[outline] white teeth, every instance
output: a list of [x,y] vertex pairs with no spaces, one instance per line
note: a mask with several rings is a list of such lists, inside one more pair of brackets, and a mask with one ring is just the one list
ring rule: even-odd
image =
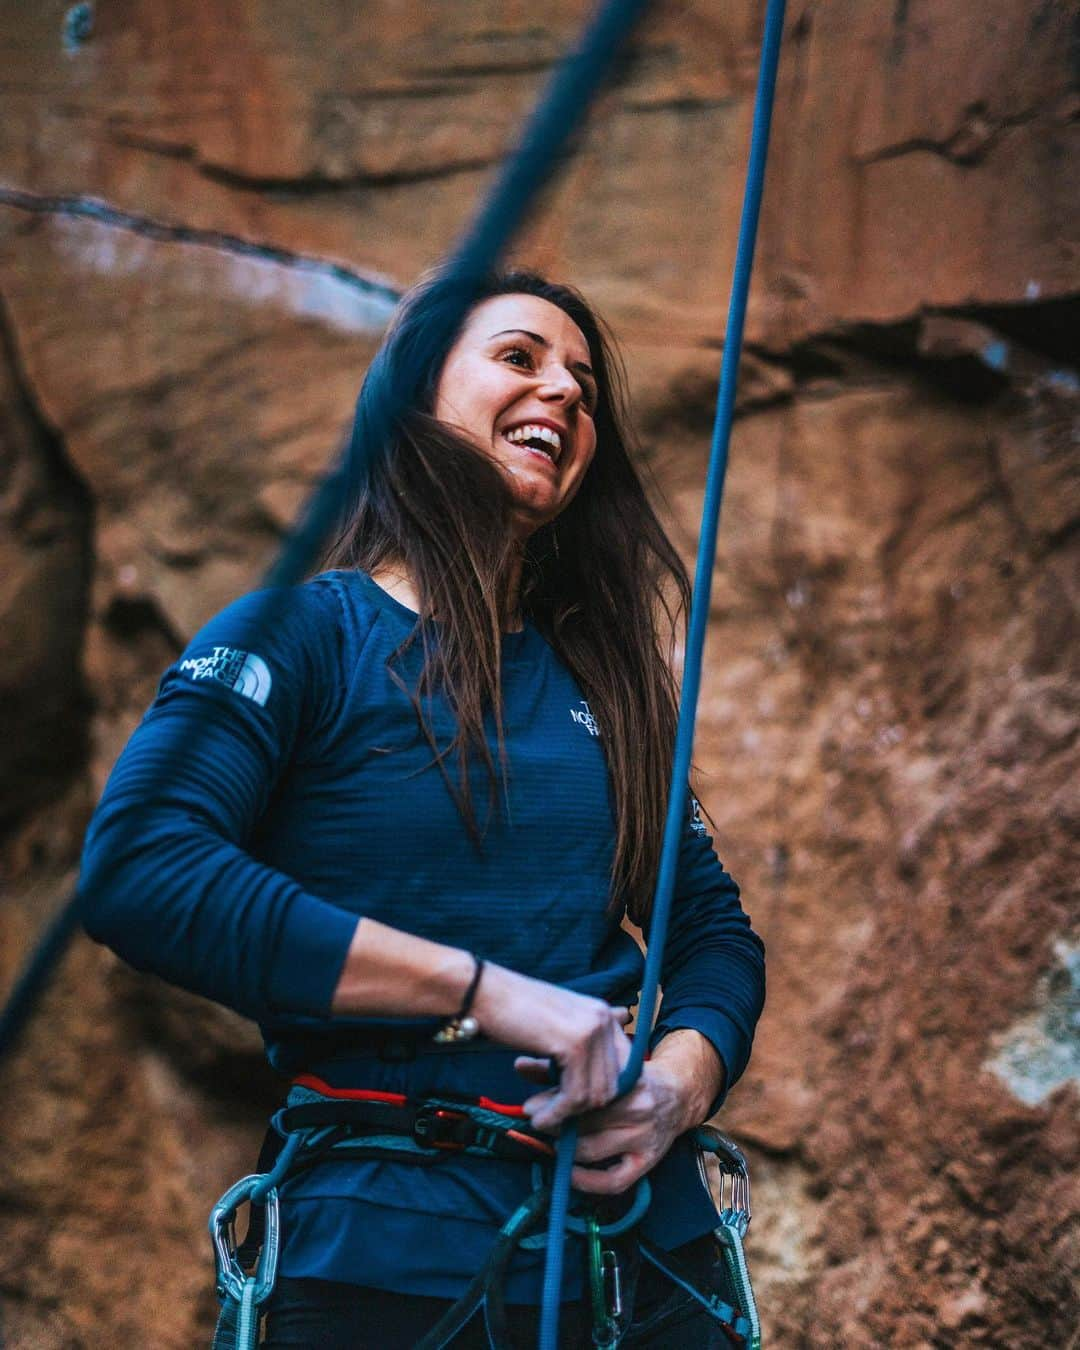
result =
[[555,452],[554,458],[560,454],[562,446],[561,437],[558,432],[549,427],[536,424],[527,424],[513,428],[504,434],[507,440],[515,444],[521,444],[531,440],[537,440],[552,446]]

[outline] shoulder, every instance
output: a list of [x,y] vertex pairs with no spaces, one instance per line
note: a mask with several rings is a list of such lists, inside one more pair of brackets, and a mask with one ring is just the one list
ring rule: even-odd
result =
[[329,571],[320,574],[296,589],[298,603],[312,623],[331,624],[347,646],[363,645],[385,615],[385,598],[366,573],[354,569]]
[[366,596],[364,588],[349,573],[328,571],[294,587],[257,590],[239,597],[208,621],[191,640],[188,650],[222,641],[236,645],[246,642],[273,648],[289,647],[315,648],[328,643],[339,645],[348,635],[363,635],[376,621],[378,609]]
[[228,690],[245,696],[260,707],[277,706],[282,696],[299,697],[307,690],[338,682],[341,672],[352,668],[378,617],[378,610],[349,573],[324,573],[296,587],[253,591],[238,598],[213,617],[196,633],[163,681],[163,688],[173,677],[206,690]]

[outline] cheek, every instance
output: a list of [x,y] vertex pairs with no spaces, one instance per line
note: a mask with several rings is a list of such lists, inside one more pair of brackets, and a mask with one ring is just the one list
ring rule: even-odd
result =
[[440,421],[447,422],[452,420],[451,405],[448,396],[448,386],[445,371],[437,386],[431,406],[432,415]]
[[594,431],[591,437],[591,441],[587,448],[587,452],[582,455],[582,475],[586,472],[592,464],[596,451],[596,436]]
[[467,356],[451,352],[445,363],[436,387],[432,411],[437,419],[453,425],[470,425],[475,415],[476,392],[479,372],[472,368]]
[[443,419],[458,423],[487,444],[495,422],[515,392],[513,386],[496,372],[479,365],[452,372],[457,378],[442,380],[436,402],[436,417],[440,407],[447,410],[448,416]]

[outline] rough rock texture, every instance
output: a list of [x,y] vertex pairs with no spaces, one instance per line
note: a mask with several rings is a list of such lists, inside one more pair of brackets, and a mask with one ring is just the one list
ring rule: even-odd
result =
[[[787,1346],[1066,1345],[1077,1320],[1077,1035],[1075,631],[1080,420],[1076,14],[1064,0],[791,2],[714,600],[711,656],[696,759],[722,850],[770,947],[770,1002],[751,1069],[723,1116],[754,1161],[756,1276],[769,1343]],[[0,7],[0,817],[5,898],[0,914],[1,988],[68,889],[88,808],[166,663],[202,619],[253,582],[340,439],[360,377],[397,292],[446,249],[585,10],[584,5],[365,5],[217,0],[126,0],[89,6],[88,33],[55,1]],[[205,1339],[213,1311],[203,1226],[208,1205],[250,1162],[277,1091],[245,1023],[130,972],[80,939],[4,1078],[0,1271],[6,1345],[17,1347],[191,1346]],[[578,282],[604,309],[623,341],[636,394],[643,453],[680,544],[692,552],[738,213],[762,6],[671,2],[651,13],[561,182],[532,221],[519,255]]]

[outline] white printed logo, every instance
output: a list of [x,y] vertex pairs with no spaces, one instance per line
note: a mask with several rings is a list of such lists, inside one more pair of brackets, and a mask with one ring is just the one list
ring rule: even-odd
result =
[[580,699],[581,709],[570,708],[570,716],[575,723],[585,727],[591,736],[599,736],[598,724],[586,701]]
[[215,646],[210,656],[186,659],[179,665],[179,671],[195,681],[210,679],[220,682],[239,694],[252,700],[261,706],[265,706],[272,684],[272,677],[264,660],[256,654],[226,646]]
[[707,828],[702,818],[700,802],[694,796],[690,796],[692,805],[691,814],[690,829],[696,834],[700,836],[707,836]]

